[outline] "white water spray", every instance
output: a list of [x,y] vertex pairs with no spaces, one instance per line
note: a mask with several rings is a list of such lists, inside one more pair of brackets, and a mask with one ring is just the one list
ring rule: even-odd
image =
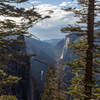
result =
[[41,72],[41,82],[43,79],[44,71],[42,69]]
[[61,59],[63,59],[65,50],[67,50],[65,49],[69,47],[68,46],[70,39],[68,38],[66,39],[65,37],[66,41],[65,39],[65,44],[62,51],[60,58]]

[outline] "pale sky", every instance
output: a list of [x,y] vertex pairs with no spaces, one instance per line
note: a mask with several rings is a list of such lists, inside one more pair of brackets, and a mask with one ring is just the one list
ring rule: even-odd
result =
[[[48,19],[46,19],[41,21],[35,25],[34,26],[30,31],[32,33],[42,40],[53,39],[59,38],[63,38],[65,35],[65,34],[60,32],[60,29],[66,26],[66,25],[76,23],[74,22],[78,19],[74,17],[73,18],[74,14],[71,12],[67,12],[63,10],[62,9],[62,8],[67,7],[73,6],[75,7],[77,1],[74,1],[74,2],[71,0],[52,0],[52,3],[51,0],[35,0],[37,1],[31,0],[30,3],[31,4],[35,5],[35,8],[36,6],[38,12],[44,16],[46,15],[50,15],[52,17]],[[54,12],[51,12],[52,11]]]
[[[71,12],[67,12],[63,10],[62,9],[62,8],[69,7],[73,7],[77,6],[77,0],[71,1],[73,0],[31,0],[25,3],[19,4],[16,6],[21,7],[26,7],[24,8],[29,9],[34,5],[36,9],[36,11],[44,16],[48,15],[51,17],[48,19],[46,19],[39,22],[32,27],[29,31],[30,32],[36,36],[36,37],[40,38],[40,40],[56,39],[57,37],[57,39],[62,38],[64,38],[66,34],[62,33],[61,33],[60,29],[64,27],[69,24],[74,24],[77,19],[78,18],[72,17],[75,15]],[[21,21],[16,19],[17,23]],[[2,16],[0,16],[0,17],[4,17]]]

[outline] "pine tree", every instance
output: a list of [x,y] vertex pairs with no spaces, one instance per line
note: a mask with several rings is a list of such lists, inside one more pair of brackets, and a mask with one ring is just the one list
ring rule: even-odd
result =
[[0,95],[0,100],[19,100],[15,97],[17,96],[13,96],[3,95],[1,97]]
[[53,84],[53,88],[54,100],[66,100],[67,98],[66,89],[65,76],[64,68],[62,64],[61,65],[60,61],[57,61],[55,72],[55,74]]
[[50,65],[48,70],[46,76],[45,84],[44,91],[42,98],[42,100],[66,100],[67,96],[66,91],[66,87],[65,78],[64,80],[65,76],[64,69],[62,65],[61,66],[60,61],[57,61],[56,68],[55,69],[51,66],[53,65]]
[[53,65],[50,65],[47,71],[46,77],[45,80],[44,92],[43,93],[42,100],[53,100],[54,98],[54,94],[53,93],[54,89],[53,91],[53,85],[55,84],[53,84],[55,72],[52,66]]
[[[16,6],[12,5],[15,3],[19,4],[25,2],[29,0],[0,0],[0,18],[1,16],[0,21],[0,97],[1,95],[0,99],[2,100],[6,100],[7,97],[7,100],[16,100],[16,98],[12,96],[11,97],[7,95],[6,97],[7,91],[6,89],[9,88],[7,89],[11,88],[12,85],[16,83],[20,80],[21,80],[21,78],[13,75],[10,75],[10,73],[7,73],[9,68],[6,67],[8,67],[6,63],[5,62],[17,61],[15,62],[17,63],[24,64],[24,63],[19,61],[17,58],[18,55],[25,57],[28,56],[22,53],[23,52],[18,52],[15,54],[10,46],[11,43],[22,43],[23,41],[16,39],[18,38],[12,38],[17,36],[24,35],[22,36],[26,35],[30,36],[29,32],[28,34],[28,29],[35,23],[40,19],[42,19],[41,15],[39,14],[35,11],[34,12],[34,7],[31,9],[27,10],[24,8],[20,8]],[[19,22],[13,19],[17,19],[21,21]],[[9,53],[8,53],[5,51],[9,51]],[[22,48],[24,47],[19,47]],[[16,58],[15,56],[16,54]]]
[[84,84],[85,88],[85,92],[84,90],[86,96],[84,100],[88,100],[92,99],[92,95],[93,85],[94,84],[93,79],[93,58],[94,44],[94,8],[95,0],[89,0],[88,3],[88,15],[87,30],[87,41],[88,47],[86,53],[86,61],[85,76]]
[[[98,47],[99,49],[98,40],[99,36],[98,35],[99,31],[96,30],[99,29],[99,22],[98,20],[94,23],[94,18],[93,17],[98,15],[99,11],[96,11],[95,15],[94,13],[94,5],[92,0],[92,2],[90,1],[88,2],[88,0],[78,0],[78,5],[79,3],[81,7],[79,11],[79,9],[68,9],[75,13],[75,17],[79,17],[80,18],[75,25],[75,26],[70,25],[60,30],[63,32],[69,32],[69,31],[74,35],[78,37],[79,37],[78,40],[72,43],[71,46],[70,46],[73,51],[73,54],[78,56],[78,57],[71,62],[67,62],[66,64],[71,67],[72,72],[75,76],[71,79],[72,85],[70,85],[68,93],[72,95],[75,100],[82,100],[84,99],[89,100],[89,98],[95,98],[96,98],[100,96],[99,91],[100,90],[98,84],[97,85],[98,81],[97,74],[98,74],[99,68],[98,64],[100,63],[99,58],[100,57],[98,51],[99,53]],[[87,72],[87,69],[87,66],[91,64],[91,73],[89,68]],[[93,12],[87,12],[88,4],[89,4],[89,9],[93,11]],[[86,88],[88,84],[89,89],[91,89],[90,94],[88,89],[88,91],[87,92]],[[99,9],[99,5],[96,4],[95,10]],[[91,43],[91,52],[89,50],[88,51],[90,43]],[[93,26],[91,26],[91,28],[90,30],[89,28],[90,24],[93,25],[94,24],[94,27]],[[95,27],[95,35],[93,32],[93,30]],[[90,39],[86,37],[88,37],[88,36],[91,37],[91,42]],[[89,76],[87,77],[86,78],[86,73],[88,73],[87,75]],[[91,57],[88,55],[91,53]],[[92,62],[90,63],[89,63],[88,60],[90,61]],[[90,18],[92,20],[90,23]],[[94,35],[94,36],[94,40],[93,39],[93,34]],[[87,60],[86,58],[88,58],[89,56],[89,59]],[[90,77],[91,78],[89,81],[89,78],[88,77]],[[87,16],[88,14],[88,18],[87,20]],[[91,34],[90,32],[92,30]],[[86,34],[88,33],[90,33],[90,34]],[[90,5],[90,4],[91,4],[91,8]],[[91,16],[89,15],[92,14]],[[94,44],[93,46],[93,44],[94,41]],[[98,0],[97,2],[99,2]],[[92,3],[88,3],[90,2]],[[88,65],[86,64],[88,63]],[[88,24],[88,27],[87,26]],[[88,32],[87,30],[88,29]],[[91,80],[91,83],[90,81]],[[90,96],[91,94],[91,97]]]

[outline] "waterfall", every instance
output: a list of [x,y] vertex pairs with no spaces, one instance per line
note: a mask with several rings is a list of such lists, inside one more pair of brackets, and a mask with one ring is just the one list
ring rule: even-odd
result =
[[65,44],[62,51],[60,58],[61,59],[65,58],[64,57],[64,53],[65,55],[66,50],[68,47],[70,40],[70,38],[65,38]]
[[41,70],[41,82],[43,80],[43,76],[44,72],[45,71]]

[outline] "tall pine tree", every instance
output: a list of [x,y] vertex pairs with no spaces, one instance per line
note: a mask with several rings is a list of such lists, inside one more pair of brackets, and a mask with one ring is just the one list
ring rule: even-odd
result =
[[[24,8],[20,8],[16,6],[15,7],[16,3],[18,4],[23,3],[29,0],[0,0],[0,100],[3,100],[7,98],[7,100],[15,100],[17,99],[13,96],[8,96],[8,98],[6,94],[7,90],[6,89],[11,87],[13,83],[14,84],[17,83],[17,82],[22,79],[18,77],[13,75],[10,75],[10,73],[7,73],[9,68],[6,67],[8,67],[6,63],[4,62],[8,61],[6,62],[16,61],[16,63],[24,64],[24,63],[19,61],[15,55],[18,56],[26,57],[28,55],[26,55],[21,52],[17,52],[17,54],[15,54],[11,51],[13,51],[12,49],[14,48],[10,48],[10,44],[13,43],[17,43],[15,42],[21,43],[24,41],[21,41],[14,37],[22,35],[25,36],[23,35],[28,35],[28,36],[30,35],[28,31],[29,28],[40,19],[42,19],[41,15],[39,14],[35,11],[34,12],[34,7],[31,9],[27,10]],[[9,51],[9,53],[5,52],[8,51]],[[24,47],[19,47],[22,48]],[[5,88],[6,87],[8,88]]]
[[46,76],[45,84],[44,91],[42,98],[42,100],[66,100],[67,98],[66,90],[65,75],[64,69],[62,64],[60,64],[60,61],[57,61],[56,67],[54,68],[50,65],[48,70]]
[[55,70],[55,74],[53,84],[53,88],[54,100],[66,100],[67,99],[66,88],[65,75],[64,68],[62,64],[61,65],[60,61],[57,61],[57,62]]
[[[67,9],[67,11],[70,10],[74,12],[75,13],[75,17],[79,17],[80,18],[75,25],[75,26],[70,25],[60,30],[63,32],[69,32],[69,31],[73,34],[71,35],[76,35],[78,38],[79,36],[78,40],[72,43],[71,46],[70,46],[73,51],[73,54],[78,56],[78,57],[71,62],[67,62],[66,64],[72,69],[72,74],[73,72],[75,76],[71,79],[72,85],[70,85],[68,93],[73,95],[73,98],[76,100],[82,100],[84,99],[89,100],[91,98],[96,98],[100,96],[99,91],[98,84],[97,84],[99,80],[97,75],[99,71],[100,70],[98,64],[99,66],[100,61],[99,60],[99,56],[100,58],[98,51],[99,51],[98,48],[99,48],[98,41],[99,35],[98,37],[99,30],[98,32],[99,27],[100,23],[99,25],[98,17],[97,17],[99,12],[96,10],[99,10],[99,6],[95,1],[95,5],[94,5],[94,1],[91,2],[90,0],[88,3],[88,0],[78,0],[78,4],[80,5],[80,10],[78,9],[73,8],[71,9]],[[96,19],[97,18],[96,22],[94,24],[94,15],[95,15]],[[94,14],[94,7],[95,6],[96,13]],[[94,28],[95,29],[94,33],[96,34],[93,34],[93,32]],[[92,67],[88,69],[88,66],[90,66]],[[88,60],[89,60],[92,63],[89,63]],[[86,89],[87,87],[89,88],[88,90]],[[91,53],[91,57],[89,56]],[[91,47],[91,50],[89,50],[90,48]],[[94,50],[93,47],[93,45],[94,46]],[[90,58],[87,60],[88,59],[85,58]],[[91,4],[91,8],[90,6]],[[90,15],[91,13],[91,17]],[[87,76],[88,74],[88,78]],[[91,79],[89,79],[90,77]],[[89,81],[91,80],[91,82]],[[89,3],[90,2],[92,3]],[[94,35],[94,38],[93,36]],[[93,44],[94,42],[94,45]],[[91,46],[90,45],[91,43]]]
[[86,53],[86,61],[85,76],[84,84],[85,90],[84,91],[86,96],[84,100],[88,100],[92,99],[92,95],[93,85],[94,84],[93,79],[93,59],[94,45],[94,13],[95,5],[94,7],[95,3],[95,0],[89,0],[88,3],[88,13],[87,28],[87,43],[88,47]]

